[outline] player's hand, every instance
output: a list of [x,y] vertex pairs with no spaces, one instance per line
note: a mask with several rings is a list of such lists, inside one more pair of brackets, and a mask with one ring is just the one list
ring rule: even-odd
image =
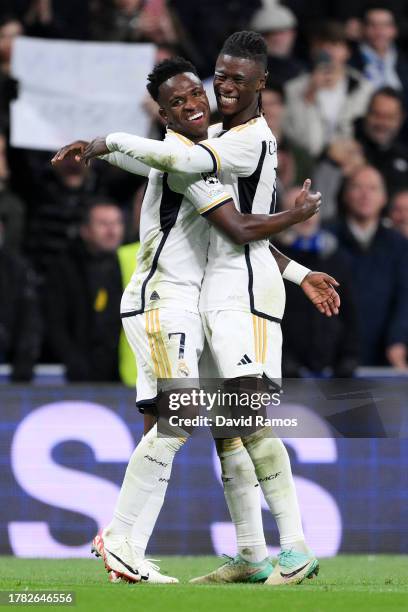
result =
[[54,165],[62,161],[67,158],[74,158],[76,162],[81,162],[81,157],[89,143],[89,142],[82,140],[78,140],[74,142],[61,148],[54,156],[51,160],[51,163]]
[[88,166],[92,158],[97,157],[104,155],[111,153],[110,152],[106,144],[106,137],[98,137],[90,142],[85,149],[80,159],[85,162]]
[[315,193],[310,192],[311,183],[311,179],[306,179],[302,189],[295,201],[295,209],[298,223],[306,220],[319,212],[322,198],[320,191]]
[[338,315],[340,306],[340,298],[334,287],[338,287],[339,283],[334,278],[327,274],[322,272],[310,272],[304,279],[301,284],[301,287],[308,298],[315,306],[320,313],[330,317],[333,315]]

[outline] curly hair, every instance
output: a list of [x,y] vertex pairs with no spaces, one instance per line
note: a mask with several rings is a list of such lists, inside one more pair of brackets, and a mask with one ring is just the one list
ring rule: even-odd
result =
[[198,76],[197,70],[193,64],[187,60],[181,57],[177,57],[170,59],[166,59],[155,66],[153,70],[148,76],[148,80],[147,89],[152,98],[156,101],[158,100],[160,86],[169,79],[179,74],[187,72],[192,73]]

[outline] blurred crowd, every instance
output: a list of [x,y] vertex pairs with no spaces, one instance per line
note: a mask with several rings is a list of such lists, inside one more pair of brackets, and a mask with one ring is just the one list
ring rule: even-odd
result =
[[[312,269],[330,272],[340,282],[341,314],[327,319],[317,312],[296,286],[287,284],[287,306],[283,324],[284,334],[283,372],[287,376],[352,376],[358,366],[389,366],[408,371],[408,55],[408,0],[389,1],[376,4],[361,1],[287,0],[204,0],[200,4],[179,0],[4,0],[0,5],[0,363],[11,363],[13,380],[29,381],[36,363],[63,363],[70,381],[119,381],[120,297],[129,274],[119,252],[123,244],[137,244],[139,219],[145,181],[98,161],[88,167],[69,160],[54,168],[49,164],[52,153],[11,148],[9,141],[9,104],[17,95],[18,86],[9,73],[14,40],[18,35],[63,39],[155,43],[157,60],[181,54],[195,63],[204,79],[211,76],[217,54],[226,36],[239,29],[253,29],[264,35],[269,50],[267,87],[263,93],[263,113],[279,144],[278,203],[280,210],[291,207],[304,179],[311,176],[313,188],[323,193],[322,213],[280,235],[274,242],[284,253]],[[151,118],[151,137],[161,138],[164,130],[154,102],[147,98],[145,107]]]

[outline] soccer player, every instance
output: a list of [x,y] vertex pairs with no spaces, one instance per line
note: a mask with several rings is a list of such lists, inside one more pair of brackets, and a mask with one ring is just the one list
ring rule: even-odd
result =
[[[167,142],[157,142],[126,134],[110,134],[101,150],[119,151],[164,171],[189,172],[218,172],[222,182],[239,203],[241,211],[251,213],[265,211],[265,203],[274,199],[274,173],[270,158],[276,153],[274,139],[260,113],[260,94],[265,82],[266,48],[260,36],[250,32],[240,32],[231,36],[226,42],[217,61],[214,84],[219,109],[223,115],[222,129],[212,138],[181,152]],[[262,241],[236,249],[216,228],[212,228],[208,262],[200,299],[200,306],[209,342],[224,378],[235,379],[242,376],[280,378],[281,344],[280,320],[284,310],[284,288],[278,269],[269,253],[267,241]],[[318,571],[318,563],[305,544],[295,490],[287,452],[282,443],[264,430],[244,440],[266,499],[278,525],[282,551],[267,584],[295,584]],[[240,556],[207,577],[202,577],[199,582],[230,581],[245,574],[245,566],[253,576],[255,569],[248,564],[259,562],[266,549],[259,542],[246,548],[256,552],[249,560],[245,558],[243,545],[239,547]],[[238,543],[245,541],[244,533],[256,533],[249,524],[232,489],[226,496],[237,529]],[[314,273],[277,254],[278,265],[285,278],[304,285]],[[101,153],[100,142],[94,140],[85,151],[84,160]],[[248,355],[250,359],[241,364],[241,355]],[[337,309],[336,298],[332,295],[332,308]],[[222,464],[227,453],[221,451]],[[242,331],[238,337],[234,331],[238,328]],[[272,474],[279,474],[275,479],[267,478]]]
[[[198,378],[197,362],[202,350],[203,332],[198,313],[199,292],[205,266],[208,244],[208,225],[195,212],[193,206],[204,216],[215,217],[213,221],[237,243],[262,238],[316,212],[320,201],[319,195],[309,194],[307,188],[301,192],[297,208],[287,214],[270,215],[241,215],[233,205],[230,194],[225,191],[214,176],[203,179],[199,176],[166,174],[151,170],[142,212],[141,235],[142,243],[137,270],[123,297],[122,314],[125,330],[137,356],[139,367],[138,404],[145,413],[145,432],[151,428],[152,422],[149,412],[153,412],[157,394],[157,378],[184,376]],[[107,568],[132,581],[147,579],[151,582],[176,582],[159,573],[157,566],[143,560],[146,544],[161,507],[171,467],[169,458],[164,474],[148,490],[148,504],[138,512],[132,507],[132,496],[126,492],[134,483],[133,466],[150,468],[156,461],[149,447],[149,438],[145,436],[141,449],[132,457],[114,518],[109,528],[95,539],[95,549],[103,556]],[[208,102],[193,66],[182,60],[173,60],[157,66],[150,76],[149,89],[155,99],[159,96],[170,127],[167,138],[172,140],[176,147],[187,148],[206,137],[209,120]],[[119,153],[106,155],[106,160],[130,171],[146,175],[150,171],[147,167]],[[55,162],[67,155],[77,155],[87,143],[79,142],[64,148],[53,157]],[[230,208],[230,215],[219,215],[224,204]],[[180,445],[180,440],[168,442],[173,450]],[[139,541],[131,541],[132,529]]]

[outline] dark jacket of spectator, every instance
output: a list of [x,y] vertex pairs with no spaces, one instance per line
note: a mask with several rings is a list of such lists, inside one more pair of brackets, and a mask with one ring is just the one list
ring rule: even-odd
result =
[[361,362],[365,365],[385,365],[385,348],[393,344],[406,342],[408,335],[408,241],[393,230],[380,225],[367,248],[361,247],[345,222],[337,225],[334,229],[341,245],[351,257],[353,273],[352,277],[357,309],[361,344]]
[[298,377],[302,367],[315,374],[320,374],[329,367],[335,377],[350,377],[358,364],[358,346],[357,323],[351,283],[351,271],[347,255],[339,249],[337,239],[322,229],[313,239],[306,241],[299,238],[289,247],[280,247],[286,255],[311,269],[326,272],[335,277],[340,284],[341,306],[339,316],[329,318],[321,315],[312,304],[293,283],[285,283],[287,299],[282,327],[283,333],[283,375],[287,377]]
[[27,195],[29,205],[27,211],[27,237],[25,243],[26,250],[37,270],[41,274],[45,274],[50,263],[72,243],[79,233],[79,227],[88,199],[101,190],[99,177],[94,168],[90,169],[78,179],[78,184],[73,186],[69,183],[71,164],[73,168],[72,173],[84,173],[83,169],[77,168],[69,160],[67,164],[68,168],[67,174],[61,170],[55,171],[49,167],[40,167],[36,180],[32,180],[31,195]]
[[46,290],[45,308],[47,324],[48,343],[56,359],[66,365],[68,381],[119,381],[118,368],[118,345],[121,328],[120,311],[120,304],[123,288],[118,258],[116,253],[103,253],[92,256],[81,242],[71,246],[66,253],[58,258],[50,270]]
[[12,364],[12,379],[16,381],[28,381],[32,378],[33,367],[39,356],[42,333],[42,328],[36,291],[36,283],[34,274],[17,254],[9,252],[1,248],[0,253],[0,362],[7,362]]
[[382,146],[372,140],[364,129],[364,118],[359,118],[355,124],[355,137],[362,146],[365,157],[368,163],[374,166],[381,172],[386,184],[388,195],[391,196],[398,191],[408,187],[408,148],[400,142],[395,140],[386,146]]
[[6,227],[4,233],[4,246],[9,250],[16,251],[20,250],[23,233],[24,215],[24,205],[20,199],[13,193],[7,189],[2,190],[0,182],[0,219],[4,219]]

